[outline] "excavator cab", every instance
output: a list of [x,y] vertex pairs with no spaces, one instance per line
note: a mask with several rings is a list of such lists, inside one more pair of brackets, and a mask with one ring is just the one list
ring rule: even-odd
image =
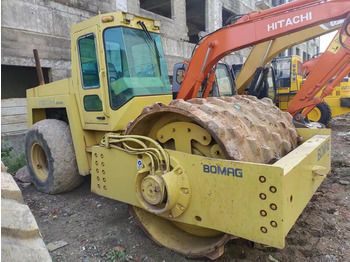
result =
[[300,89],[302,82],[302,62],[300,56],[292,55],[294,56],[278,57],[272,60],[272,65],[276,73],[277,85],[278,88],[289,88],[290,86],[291,91],[297,91]]
[[[273,67],[269,64],[262,68],[257,68],[256,72],[255,72],[253,80],[248,86],[245,90],[245,94],[253,95],[260,99],[267,97],[271,99],[274,103],[276,100],[276,86],[277,88],[276,79],[276,73]],[[233,64],[232,69],[233,76],[236,80],[244,64]]]
[[271,67],[272,67],[275,74],[276,88],[276,93],[277,97],[276,102],[282,110],[286,110],[292,98],[300,89],[302,85],[302,64],[300,56],[292,55],[294,56],[280,57],[274,58],[271,63]]
[[291,84],[291,57],[284,57],[280,58],[275,58],[273,61],[273,65],[276,71],[277,82],[279,87],[289,87]]
[[[235,94],[234,87],[234,76],[232,73],[229,65],[223,62],[219,62],[215,71],[215,80],[213,84],[212,88],[209,94],[214,97],[225,96],[232,96]],[[179,92],[184,75],[188,67],[183,63],[178,63],[174,65],[172,86],[173,98],[176,99],[178,92]],[[204,83],[208,81],[204,81],[200,88],[197,97],[201,97],[204,92],[206,87]]]

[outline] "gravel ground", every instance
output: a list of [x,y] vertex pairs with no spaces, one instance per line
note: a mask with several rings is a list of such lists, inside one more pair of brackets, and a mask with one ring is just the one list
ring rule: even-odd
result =
[[[129,212],[126,204],[99,196],[90,192],[90,182],[88,176],[83,185],[69,193],[54,195],[48,195],[38,192],[33,185],[22,188],[25,201],[29,206],[37,220],[40,229],[46,244],[62,240],[69,244],[50,253],[54,261],[134,261],[206,261],[206,259],[188,259],[165,248],[158,246],[151,241],[135,223]],[[332,172],[323,183],[293,227],[286,238],[286,247],[282,250],[267,247],[257,244],[252,247],[248,241],[242,239],[230,241],[226,246],[225,254],[216,261],[318,261],[350,261],[350,139],[350,114],[339,117],[333,118],[329,125],[332,130]],[[116,258],[112,256],[112,249],[118,250]]]

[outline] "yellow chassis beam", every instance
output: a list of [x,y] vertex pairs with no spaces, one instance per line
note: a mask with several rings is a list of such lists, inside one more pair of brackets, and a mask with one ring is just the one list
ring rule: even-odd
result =
[[[330,171],[330,130],[324,129],[298,129],[298,133],[303,137],[305,142],[297,148],[272,165],[241,162],[208,158],[170,150],[165,150],[170,156],[174,170],[163,175],[166,180],[169,197],[173,203],[173,208],[157,214],[165,219],[217,230],[256,242],[279,248],[283,248],[285,244],[285,237],[323,180]],[[148,209],[140,200],[141,196],[137,185],[146,168],[148,161],[146,156],[141,159],[139,155],[132,155],[123,151],[99,146],[93,146],[92,151],[93,158],[92,165],[92,192],[142,208],[154,213],[152,209]],[[175,212],[177,206],[181,207],[181,211]]]

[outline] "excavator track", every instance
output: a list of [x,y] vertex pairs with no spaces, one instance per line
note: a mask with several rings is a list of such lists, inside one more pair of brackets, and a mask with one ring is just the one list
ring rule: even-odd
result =
[[[141,115],[127,126],[126,134],[147,136],[157,141],[165,148],[208,157],[259,163],[273,163],[285,155],[296,147],[300,139],[293,125],[291,114],[280,111],[268,98],[260,100],[252,96],[236,96],[230,97],[209,98],[205,99],[197,98],[186,101],[182,100],[173,100],[168,107],[160,103],[145,107]],[[130,206],[130,210],[143,230],[156,242],[188,257],[201,257],[205,256],[211,259],[215,259],[222,255],[226,243],[231,239],[236,237],[217,231],[168,220],[162,217],[157,216],[137,207]],[[168,138],[163,134],[169,128],[174,135]],[[190,132],[198,134],[189,135]]]

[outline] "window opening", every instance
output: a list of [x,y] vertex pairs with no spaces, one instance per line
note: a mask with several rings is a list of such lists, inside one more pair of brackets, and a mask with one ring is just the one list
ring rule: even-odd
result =
[[[39,83],[36,69],[35,67],[17,66],[5,65],[1,65],[1,91],[2,89],[1,97],[2,99],[15,98],[25,98],[27,89],[35,87],[39,85]],[[49,83],[49,74],[50,68],[42,68],[45,81],[45,83]]]
[[303,61],[306,61],[307,59],[307,54],[304,50],[303,55]]
[[203,0],[193,0],[189,1],[186,1],[186,21],[188,29],[189,41],[191,43],[197,43],[199,40],[199,32],[204,31],[206,30],[205,25],[205,1]]
[[228,25],[232,24],[236,22],[235,20],[228,21],[230,18],[233,19],[235,14],[235,13],[228,10],[224,8],[222,8],[222,26],[225,26],[227,22],[227,26]]
[[100,86],[98,64],[96,50],[96,45],[95,38],[94,34],[89,34],[78,39],[79,57],[80,57],[81,71],[83,88],[87,89],[92,88],[96,88]]
[[277,87],[280,88],[286,87],[290,87],[291,81],[290,79],[291,75],[291,58],[289,57],[285,58],[278,58],[274,60],[272,64],[275,70],[277,79]]
[[219,63],[215,72],[216,77],[216,81],[220,95],[221,96],[232,96],[233,94],[233,81],[231,77],[230,72],[226,65],[225,64],[221,64]]
[[86,95],[88,96],[84,96],[84,107],[86,111],[102,111],[102,103],[98,95]]
[[140,6],[141,8],[157,14],[161,15],[165,17],[172,18],[171,9],[171,0],[140,0]]

